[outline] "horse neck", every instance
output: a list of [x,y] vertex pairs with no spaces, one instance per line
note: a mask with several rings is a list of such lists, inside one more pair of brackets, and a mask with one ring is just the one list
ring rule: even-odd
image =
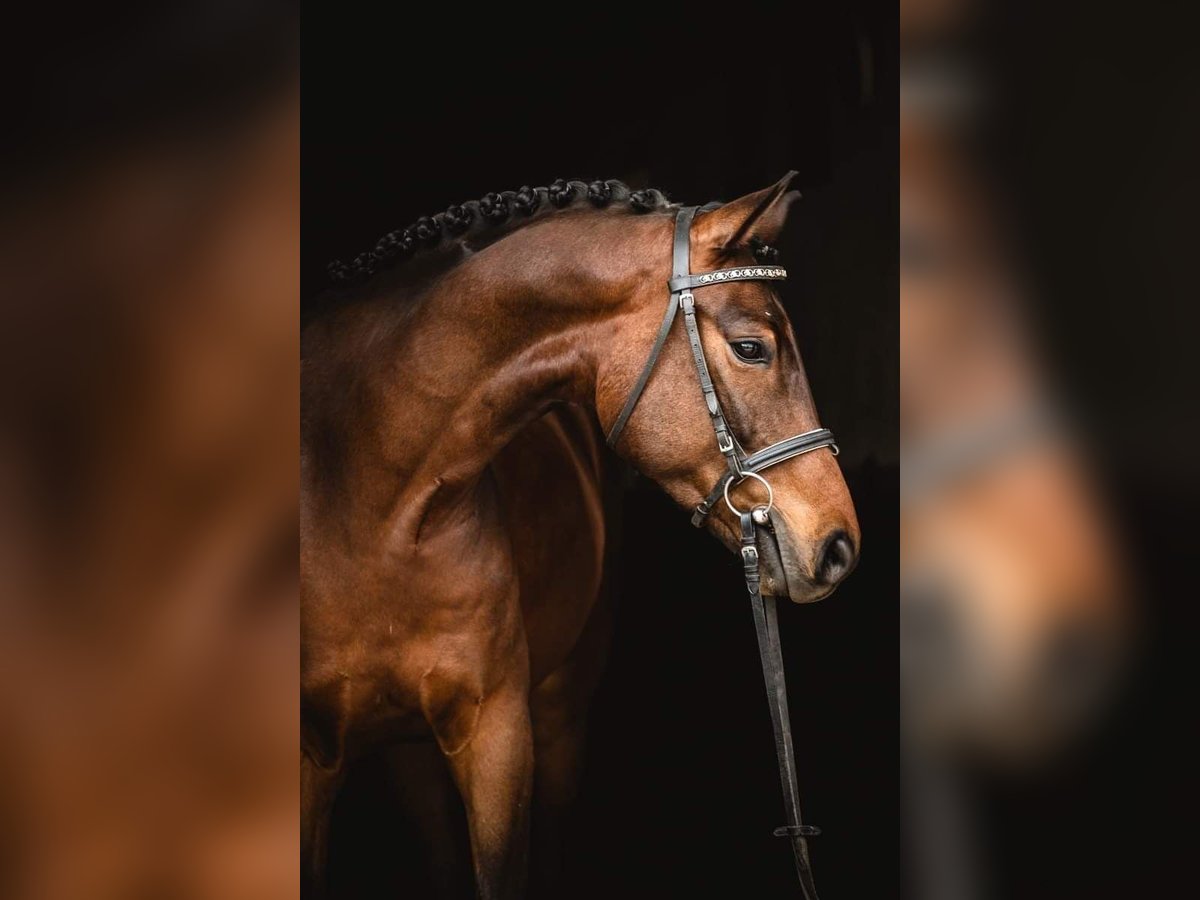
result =
[[426,289],[416,302],[393,291],[359,307],[339,339],[338,356],[357,369],[358,398],[335,428],[344,443],[341,476],[350,480],[336,494],[356,508],[355,521],[366,512],[371,534],[379,534],[379,519],[388,520],[384,532],[415,544],[440,523],[462,517],[491,461],[519,430],[558,401],[594,406],[598,362],[603,358],[612,318],[620,314],[638,276],[628,254],[605,243],[630,237],[611,220],[587,223],[586,239],[570,220],[522,229],[465,260]]

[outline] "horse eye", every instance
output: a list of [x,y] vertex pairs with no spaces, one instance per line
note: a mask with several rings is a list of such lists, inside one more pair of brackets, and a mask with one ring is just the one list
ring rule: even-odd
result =
[[762,342],[751,340],[731,342],[731,346],[738,357],[745,361],[751,362],[764,360],[765,354],[765,350]]

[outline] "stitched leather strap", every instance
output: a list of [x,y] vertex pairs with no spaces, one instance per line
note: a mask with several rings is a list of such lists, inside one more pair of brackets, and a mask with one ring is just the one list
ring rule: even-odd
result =
[[[838,450],[831,431],[825,428],[818,428],[773,444],[741,459],[740,464],[743,473],[748,472],[757,473],[767,468],[802,454],[828,446],[837,456]],[[707,516],[723,495],[727,483],[735,476],[731,473],[721,478],[707,496],[696,508],[692,517],[692,524],[696,527],[702,527]]]
[[806,838],[820,833],[820,829],[802,823],[785,679],[780,642],[775,598],[761,595],[757,542],[758,530],[750,511],[740,515],[741,547],[745,577],[751,603],[775,741],[776,753],[784,799],[787,824],[774,830],[773,835],[789,837],[791,843],[798,877],[806,900],[818,900],[810,863]]
[[684,291],[680,296],[680,306],[683,312],[685,328],[707,410],[717,441],[718,449],[725,458],[731,477],[741,477],[741,454],[725,419],[706,361],[695,312],[694,295],[689,291]]
[[[678,295],[690,347],[706,406],[717,441],[718,449],[722,454],[732,475],[741,476],[740,454],[723,414],[708,367],[699,332],[694,303],[694,296],[690,290],[672,287],[672,293]],[[690,277],[690,231],[697,209],[693,207],[683,207],[679,211],[676,218],[673,243],[673,284],[680,279]]]

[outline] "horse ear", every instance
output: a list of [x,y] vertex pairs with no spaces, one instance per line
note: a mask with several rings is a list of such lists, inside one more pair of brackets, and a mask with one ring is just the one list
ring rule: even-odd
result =
[[706,245],[729,249],[746,245],[751,237],[756,237],[766,243],[774,243],[781,233],[791,204],[801,197],[799,191],[787,189],[798,172],[788,171],[774,186],[744,196],[698,216],[696,221],[697,237]]

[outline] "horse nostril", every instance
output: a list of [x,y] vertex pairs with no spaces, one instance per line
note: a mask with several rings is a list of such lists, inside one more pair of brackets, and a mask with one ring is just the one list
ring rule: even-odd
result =
[[830,534],[826,539],[818,555],[815,570],[815,580],[821,585],[833,585],[841,581],[849,572],[853,566],[855,559],[854,547],[847,532],[839,529]]

